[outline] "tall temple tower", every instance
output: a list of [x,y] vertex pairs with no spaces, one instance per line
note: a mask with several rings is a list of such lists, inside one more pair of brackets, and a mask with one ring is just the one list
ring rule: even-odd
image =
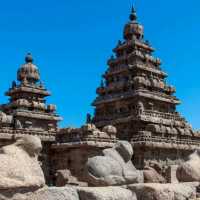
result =
[[123,34],[124,42],[119,41],[116,47],[113,51],[115,55],[108,60],[108,69],[103,76],[102,84],[97,90],[98,95],[93,104],[95,111],[93,121],[98,128],[111,124],[117,127],[118,131],[118,138],[130,141],[134,147],[135,153],[134,162],[137,167],[142,168],[148,162],[152,160],[156,160],[164,164],[173,164],[185,158],[191,150],[200,144],[199,135],[195,133],[183,117],[176,111],[176,106],[181,102],[174,96],[175,88],[166,84],[165,80],[167,75],[161,68],[161,62],[159,58],[155,58],[152,54],[154,50],[148,41],[144,39],[144,30],[142,25],[138,23],[135,9],[133,7],[130,16],[130,21],[125,25]]
[[49,96],[50,92],[45,89],[43,85],[40,81],[40,75],[37,66],[33,64],[33,59],[31,54],[27,54],[25,58],[25,63],[18,69],[17,76],[18,84],[14,80],[11,87],[5,94],[10,98],[8,103],[1,105],[1,110],[0,114],[2,130],[4,126],[8,130],[14,130],[10,133],[16,134],[32,134],[40,136],[42,140],[55,140],[55,135],[57,131],[57,122],[62,119],[55,113],[56,109],[56,106],[51,104],[50,105],[46,105],[45,97]]

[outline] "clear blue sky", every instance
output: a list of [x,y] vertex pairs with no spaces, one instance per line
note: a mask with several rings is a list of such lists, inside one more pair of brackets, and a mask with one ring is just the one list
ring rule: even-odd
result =
[[[47,88],[52,91],[53,95],[47,102],[57,104],[58,108],[58,113],[65,118],[60,126],[80,126],[85,120],[85,116],[87,112],[94,112],[90,104],[95,97],[95,90],[100,82],[101,74],[107,69],[106,61],[110,56],[118,40],[122,38],[122,32],[124,25],[128,19],[131,2],[130,0],[31,0],[19,0],[17,1],[2,1],[0,7],[0,65],[1,69],[0,92],[0,100],[2,103],[8,101],[4,94],[16,76],[16,72],[18,68],[24,61],[24,55],[28,52],[32,53],[40,70],[42,78]],[[163,62],[162,68],[169,74],[168,82],[177,87],[177,92],[176,96],[182,100],[182,105],[177,108],[195,128],[200,128],[200,35],[200,11],[200,0],[170,0],[166,1],[160,0],[136,0],[136,6],[139,20],[145,27],[145,36],[157,50],[155,55],[160,57]]]

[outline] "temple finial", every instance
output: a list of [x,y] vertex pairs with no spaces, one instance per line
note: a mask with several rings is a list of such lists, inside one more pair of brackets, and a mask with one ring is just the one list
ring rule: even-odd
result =
[[136,21],[137,20],[137,16],[135,8],[134,7],[132,3],[131,9],[131,13],[129,17],[131,21]]
[[25,62],[28,63],[33,63],[33,58],[31,53],[27,53],[27,54],[25,58]]
[[135,12],[135,10],[133,5],[132,3],[131,9],[131,13]]

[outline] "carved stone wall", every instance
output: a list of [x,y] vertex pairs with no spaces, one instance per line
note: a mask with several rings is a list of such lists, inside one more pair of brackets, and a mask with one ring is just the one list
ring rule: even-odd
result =
[[135,154],[132,160],[135,166],[139,169],[143,169],[145,165],[145,163],[148,163],[152,161],[156,161],[162,165],[164,167],[165,165],[165,167],[179,164],[186,160],[189,154],[190,155],[192,151],[193,150],[181,149],[174,149],[156,148],[142,148],[134,147],[134,150]]

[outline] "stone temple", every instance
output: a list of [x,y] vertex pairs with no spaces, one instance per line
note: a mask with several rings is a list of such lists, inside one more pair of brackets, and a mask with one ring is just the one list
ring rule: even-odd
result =
[[151,46],[149,41],[144,39],[144,29],[137,19],[136,12],[133,7],[130,16],[130,21],[125,25],[123,33],[124,40],[118,42],[117,46],[113,49],[114,55],[108,61],[109,68],[103,75],[103,79],[101,85],[97,90],[97,97],[93,103],[95,107],[95,112],[93,122],[100,129],[106,125],[111,124],[116,127],[118,131],[117,138],[130,141],[136,153],[133,161],[138,168],[143,168],[146,162],[150,160],[156,160],[168,165],[173,164],[185,158],[192,149],[199,145],[200,135],[195,133],[185,119],[176,111],[176,106],[181,102],[174,96],[175,88],[166,84],[166,79],[167,75],[161,68],[161,59],[153,57],[154,48]]
[[8,103],[0,105],[0,145],[3,146],[14,142],[22,136],[27,135],[39,136],[42,142],[43,150],[39,158],[41,162],[47,185],[53,185],[62,186],[68,183],[78,185],[85,185],[85,173],[84,168],[89,158],[103,154],[104,149],[113,147],[118,140],[125,140],[130,142],[134,150],[134,155],[132,159],[133,164],[141,170],[151,162],[157,161],[161,166],[167,166],[182,163],[190,153],[200,145],[200,134],[194,131],[184,118],[176,111],[176,106],[181,102],[174,96],[175,88],[166,84],[167,74],[161,70],[161,60],[153,56],[154,49],[147,40],[144,39],[144,29],[137,19],[136,11],[132,9],[129,22],[125,25],[123,34],[124,40],[118,42],[117,46],[113,49],[115,55],[108,60],[108,69],[103,76],[102,84],[97,89],[97,97],[92,104],[95,108],[94,116],[87,115],[87,123],[80,128],[70,128],[72,127],[58,128],[58,122],[63,119],[56,112],[56,106],[52,104],[47,105],[45,98],[51,94],[46,90],[40,79],[39,69],[34,64],[32,55],[28,54],[25,58],[25,63],[17,70],[17,81],[13,81],[11,86],[5,94],[9,97]]

